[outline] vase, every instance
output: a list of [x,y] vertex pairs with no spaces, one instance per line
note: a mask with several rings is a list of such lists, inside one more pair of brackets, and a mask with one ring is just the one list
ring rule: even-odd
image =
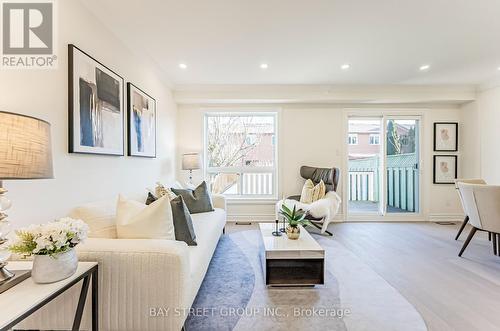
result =
[[288,239],[295,240],[296,240],[299,238],[300,234],[300,228],[298,227],[287,226],[286,228],[286,232]]
[[59,281],[69,277],[75,273],[78,265],[78,260],[75,249],[73,248],[65,252],[55,254],[51,256],[49,255],[34,255],[33,268],[31,274],[32,279],[36,283],[51,283]]

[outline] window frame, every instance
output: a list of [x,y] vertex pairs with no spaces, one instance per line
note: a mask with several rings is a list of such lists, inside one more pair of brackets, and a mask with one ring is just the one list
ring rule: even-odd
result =
[[[349,133],[348,136],[348,145],[358,145],[359,143],[359,137],[358,133]],[[351,143],[351,137],[355,137],[355,143]]]
[[[380,144],[380,134],[370,134],[369,137],[369,145],[375,146],[379,146]],[[372,143],[372,138],[374,138],[377,137],[378,139],[378,143]]]
[[[210,174],[217,173],[272,173],[273,178],[272,182],[273,188],[272,194],[224,194],[229,201],[234,200],[244,201],[261,200],[277,200],[279,192],[279,184],[278,171],[279,167],[278,152],[279,141],[278,128],[279,128],[278,123],[279,115],[277,111],[264,110],[244,111],[230,110],[226,111],[221,110],[217,111],[204,111],[203,124],[204,129],[203,136],[203,162],[204,168],[203,173],[205,180],[209,180]],[[274,145],[273,152],[273,166],[265,167],[253,167],[249,166],[231,167],[209,167],[209,163],[207,150],[208,118],[217,116],[238,117],[258,116],[263,117],[272,117],[274,121],[274,137],[273,141]],[[243,176],[240,176],[240,181],[242,180]],[[241,182],[240,183],[240,187],[242,187]]]

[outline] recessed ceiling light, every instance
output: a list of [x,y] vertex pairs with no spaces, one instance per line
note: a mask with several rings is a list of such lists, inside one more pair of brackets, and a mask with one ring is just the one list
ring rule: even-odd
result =
[[419,67],[420,72],[421,71],[425,71],[429,69],[430,69],[430,65],[426,64]]
[[187,64],[183,63],[181,63],[178,65],[180,69],[187,69]]
[[500,67],[498,67],[497,70],[500,71]]
[[350,67],[350,64],[346,64],[348,63],[341,65],[341,69],[343,70],[347,70],[350,69],[351,65]]
[[266,63],[262,63],[261,65],[260,63],[260,68],[263,69],[268,69],[269,65]]

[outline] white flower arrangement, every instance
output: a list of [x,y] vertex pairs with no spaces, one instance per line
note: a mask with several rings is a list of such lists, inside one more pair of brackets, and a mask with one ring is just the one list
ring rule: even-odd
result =
[[87,238],[89,228],[87,224],[81,220],[69,218],[62,218],[58,220],[44,224],[30,226],[16,231],[16,241],[8,247],[12,252],[26,256],[35,255],[48,255],[52,256],[56,254],[66,252]]

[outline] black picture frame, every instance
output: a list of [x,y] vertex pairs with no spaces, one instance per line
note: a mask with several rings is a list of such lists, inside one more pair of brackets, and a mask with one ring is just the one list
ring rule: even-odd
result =
[[[459,134],[458,126],[458,122],[435,122],[434,125],[433,146],[433,150],[436,152],[458,152]],[[437,145],[437,141],[438,135],[437,137],[438,127],[441,125],[452,125],[455,127],[454,132],[455,133],[454,148],[446,149],[438,149]]]
[[[123,77],[75,45],[73,44],[68,44],[68,152],[78,154],[104,155],[115,156],[125,156],[125,136],[124,132],[125,128],[125,123],[124,88],[125,82]],[[115,76],[113,78],[119,81],[119,105],[121,129],[121,138],[120,136],[121,149],[116,149],[115,152],[103,150],[99,150],[99,147],[87,146],[77,146],[75,136],[76,132],[75,123],[75,113],[78,109],[75,109],[75,95],[74,91],[75,85],[75,53],[78,52],[85,56],[97,66],[101,67],[108,71],[106,74],[110,73]]]
[[[130,156],[142,157],[151,158],[156,158],[157,154],[157,105],[156,100],[147,93],[132,83],[127,81],[127,151],[127,155]],[[154,113],[154,154],[141,153],[133,151],[132,140],[132,128],[133,121],[132,118],[132,113],[133,109],[132,104],[132,89],[134,89],[141,93],[146,97],[153,101]]]
[[[454,180],[458,178],[458,159],[457,155],[434,155],[433,158],[433,184],[454,184],[455,182]],[[436,174],[437,164],[439,158],[453,158],[454,160],[454,166],[455,170],[454,175],[454,179],[451,181],[442,182],[444,181],[438,181],[437,178]]]

